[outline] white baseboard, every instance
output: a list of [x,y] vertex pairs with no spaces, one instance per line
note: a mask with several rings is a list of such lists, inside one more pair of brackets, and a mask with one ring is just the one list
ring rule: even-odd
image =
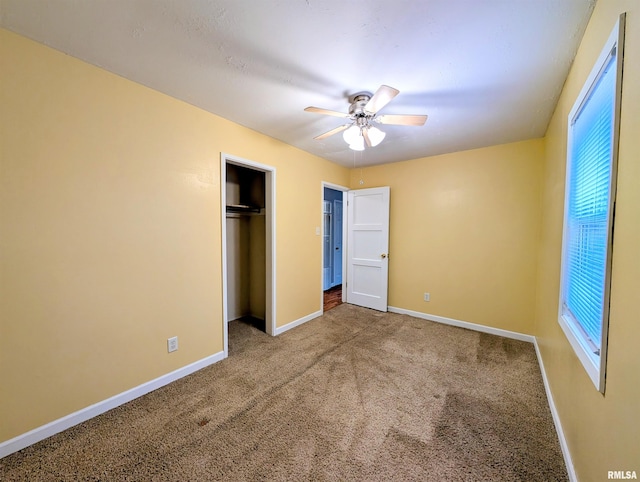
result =
[[320,310],[294,321],[287,324],[281,327],[276,327],[275,331],[274,336],[276,336],[295,327],[312,320],[323,315],[322,310]]
[[571,482],[577,482],[578,480],[563,430],[559,415],[557,411],[546,373],[546,372],[540,350],[536,339],[534,342],[536,353],[543,380],[548,402],[556,430],[563,455],[569,478]]
[[2,458],[83,422],[139,397],[219,361],[225,358],[223,351],[212,355],[138,386],[114,396],[27,432],[4,442],[0,443],[0,458]]
[[435,322],[463,328],[513,339],[527,342],[534,343],[535,337],[531,335],[496,328],[478,324],[463,321],[415,311],[389,306],[388,311],[395,313],[404,314],[423,319]]

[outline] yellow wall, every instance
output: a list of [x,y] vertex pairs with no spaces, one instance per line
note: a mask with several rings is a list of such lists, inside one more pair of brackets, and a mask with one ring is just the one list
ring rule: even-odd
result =
[[[220,157],[222,152],[276,167],[277,177],[276,221],[277,325],[282,326],[320,309],[322,243],[314,228],[321,225],[321,181],[348,184],[348,170],[9,32],[0,29],[0,303],[0,442],[1,442],[222,350],[221,275]],[[165,341],[172,336],[179,336],[179,351],[168,355]]]
[[[640,288],[640,148],[640,3],[635,0],[600,0],[595,9],[546,135],[546,157],[543,186],[543,221],[541,233],[536,320],[536,333],[555,402],[579,480],[584,481],[606,480],[608,470],[640,470],[640,445],[638,441],[640,430],[640,327],[638,312],[638,295]],[[571,348],[557,322],[566,152],[567,115],[621,12],[627,12],[622,102],[617,203],[614,240],[606,392],[604,396],[596,390]]]
[[[389,268],[389,305],[405,309],[527,334],[533,334],[537,248],[539,231],[541,163],[544,153],[543,141],[539,139],[354,170],[352,170],[351,188],[383,186],[391,186]],[[431,302],[423,301],[424,292],[430,292]]]
[[[599,0],[545,138],[351,171],[323,160],[0,29],[0,323],[0,442],[222,350],[219,160],[221,151],[277,168],[277,321],[279,327],[318,310],[321,286],[321,241],[314,228],[321,225],[321,180],[354,188],[391,185],[390,282],[389,305],[537,336],[551,388],[580,481],[605,480],[607,470],[638,470],[640,414],[640,328],[635,301],[640,290],[640,162],[640,7],[636,0]],[[607,392],[603,397],[592,385],[557,324],[567,115],[619,13],[628,11],[616,226],[614,250]],[[166,354],[166,337],[180,336],[180,351]],[[431,292],[431,302],[421,301],[424,291]]]

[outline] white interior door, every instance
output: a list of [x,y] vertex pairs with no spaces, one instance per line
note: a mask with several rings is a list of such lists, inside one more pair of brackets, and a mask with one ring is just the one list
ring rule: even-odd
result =
[[389,205],[390,187],[384,187],[348,191],[347,250],[347,302],[381,311],[387,312],[388,274]]

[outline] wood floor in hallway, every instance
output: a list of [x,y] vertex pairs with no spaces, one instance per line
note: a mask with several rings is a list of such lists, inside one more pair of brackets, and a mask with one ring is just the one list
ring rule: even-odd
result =
[[325,291],[324,292],[324,297],[323,310],[327,311],[341,304],[342,302],[342,285],[338,285]]

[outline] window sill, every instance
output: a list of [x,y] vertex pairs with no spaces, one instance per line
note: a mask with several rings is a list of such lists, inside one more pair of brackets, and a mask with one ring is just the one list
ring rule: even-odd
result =
[[601,372],[601,364],[602,362],[601,355],[596,355],[590,348],[587,342],[577,328],[573,326],[573,322],[567,319],[561,314],[559,317],[559,323],[569,342],[592,382],[599,392],[604,393],[604,378]]

